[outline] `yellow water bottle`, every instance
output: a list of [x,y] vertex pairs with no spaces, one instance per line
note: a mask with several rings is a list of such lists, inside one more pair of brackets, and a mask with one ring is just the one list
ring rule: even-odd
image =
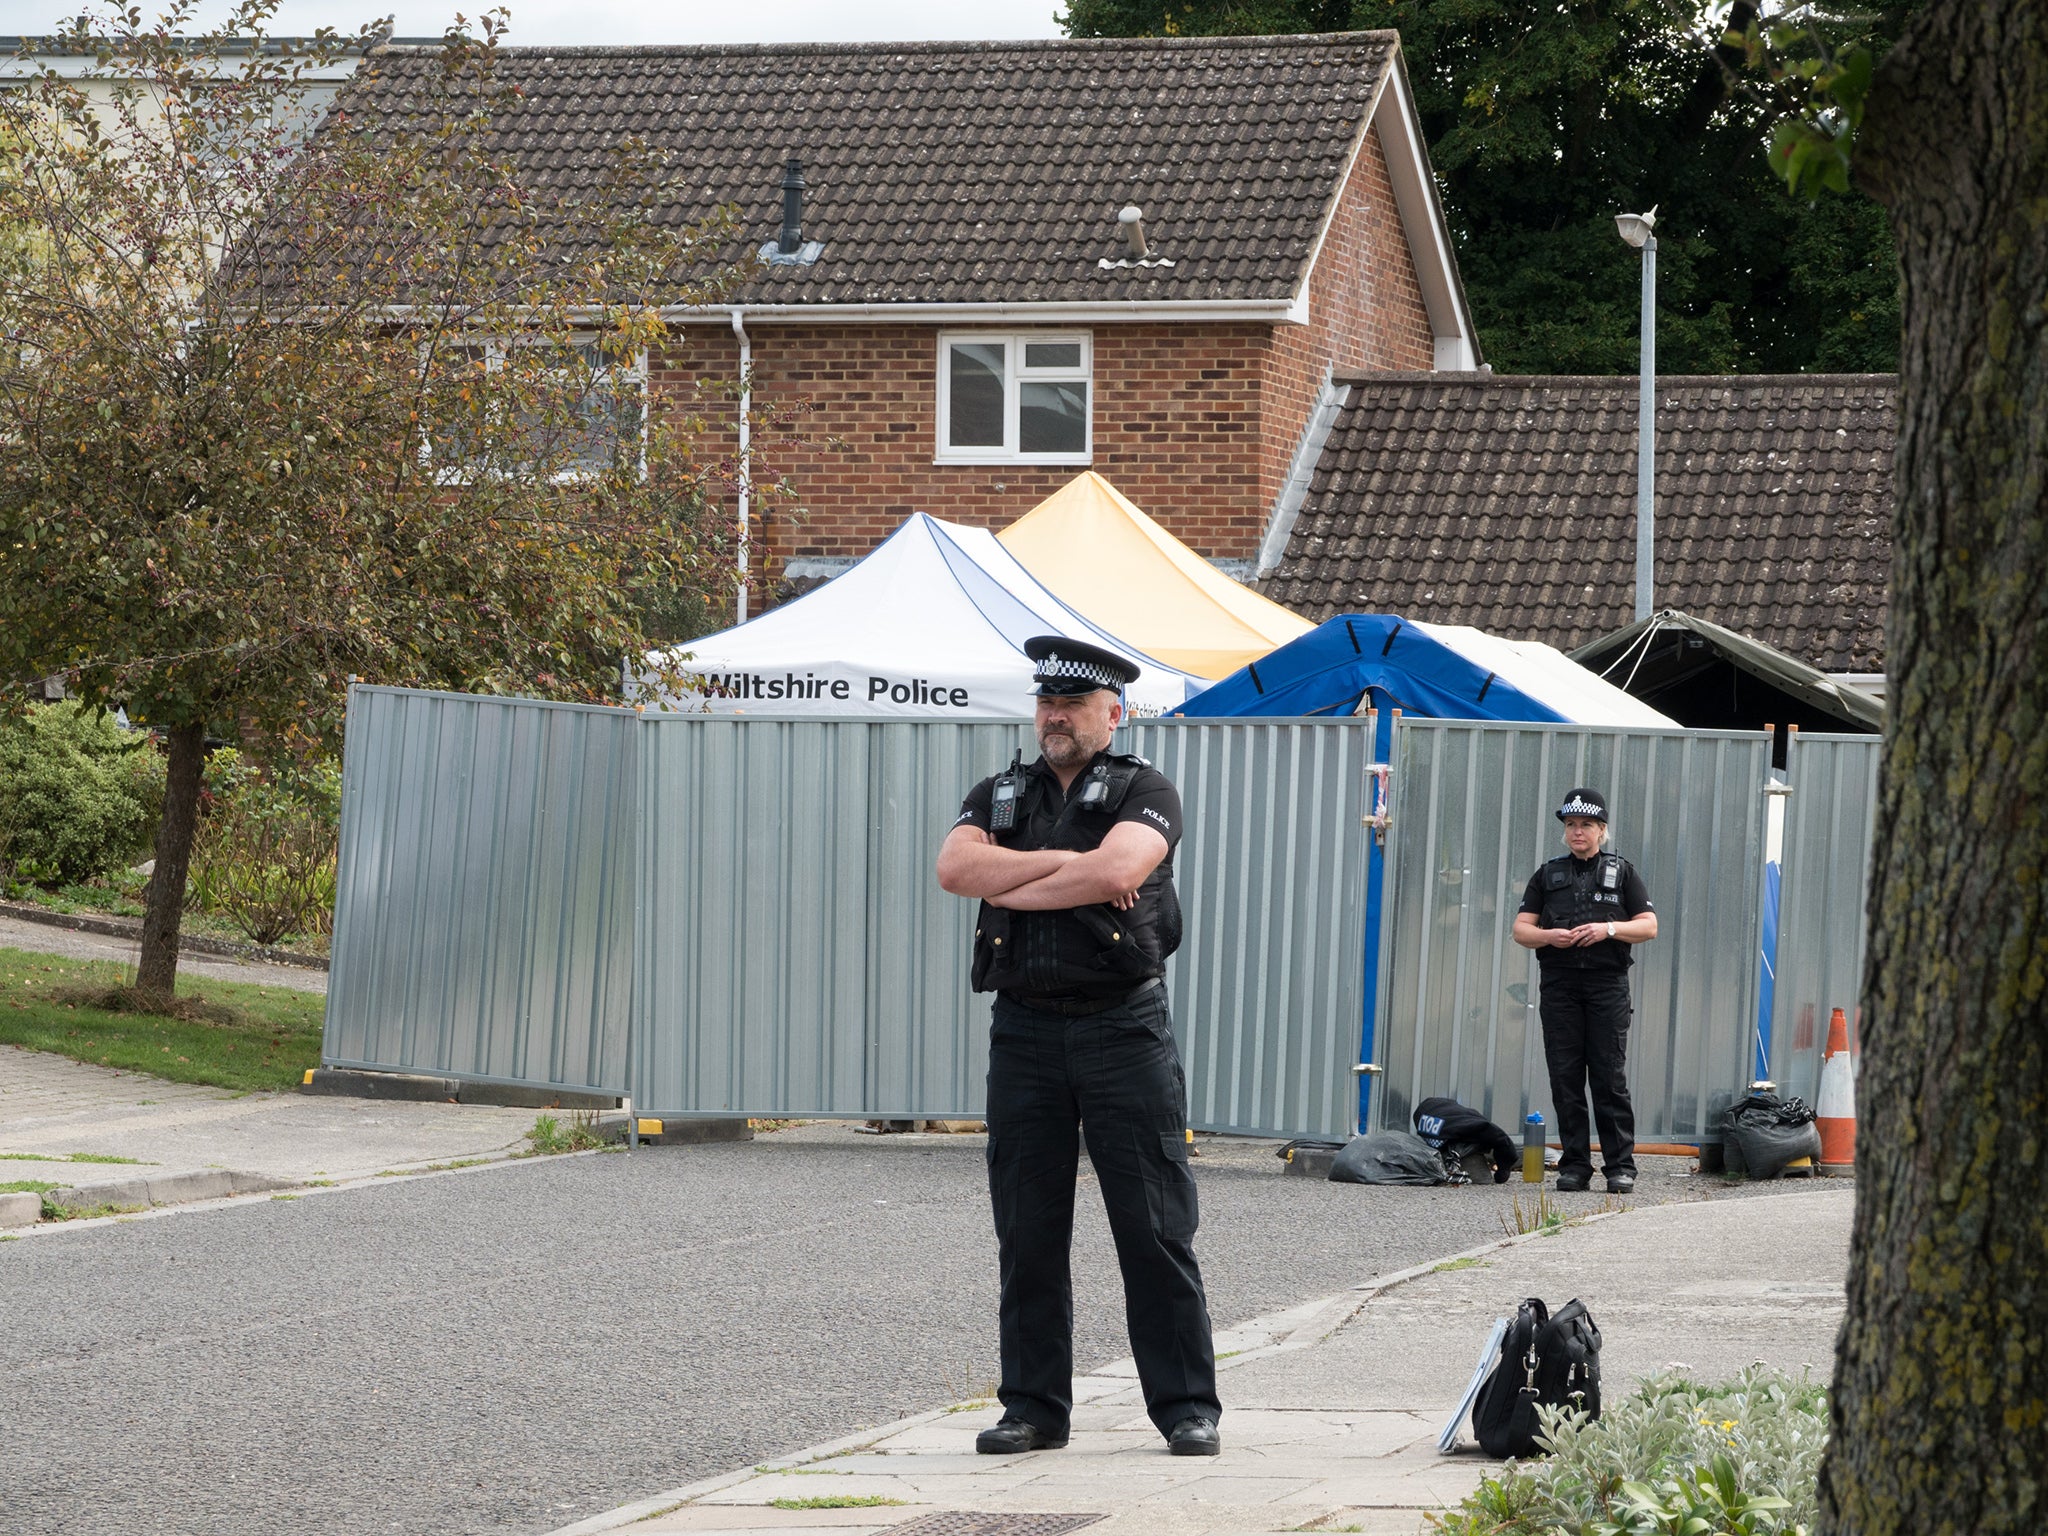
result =
[[1526,1117],[1525,1126],[1522,1173],[1524,1182],[1538,1184],[1542,1183],[1544,1176],[1545,1123],[1541,1114],[1532,1112]]

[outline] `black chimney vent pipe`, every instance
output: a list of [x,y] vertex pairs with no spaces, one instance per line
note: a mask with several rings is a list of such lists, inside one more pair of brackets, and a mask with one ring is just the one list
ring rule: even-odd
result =
[[778,249],[782,255],[795,255],[804,243],[801,230],[803,207],[803,193],[806,185],[802,172],[802,162],[794,157],[787,159],[781,183],[783,195],[783,213]]

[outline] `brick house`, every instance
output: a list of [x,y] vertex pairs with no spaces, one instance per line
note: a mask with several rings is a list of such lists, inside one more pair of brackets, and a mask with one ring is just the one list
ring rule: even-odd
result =
[[[1481,360],[1394,32],[1275,38],[506,50],[501,73],[522,98],[494,128],[496,149],[558,182],[605,141],[630,132],[670,152],[693,216],[735,205],[742,226],[725,259],[761,256],[757,276],[720,306],[671,310],[671,343],[646,362],[653,407],[688,411],[738,451],[734,388],[746,354],[756,405],[805,398],[810,445],[753,463],[753,477],[787,482],[794,499],[749,507],[756,567],[822,576],[864,554],[914,510],[993,528],[1018,517],[1084,467],[1093,467],[1204,556],[1246,572],[1291,488],[1297,497],[1335,400],[1331,376],[1389,369],[1479,368]],[[383,48],[342,98],[388,110],[431,84],[433,51]]]

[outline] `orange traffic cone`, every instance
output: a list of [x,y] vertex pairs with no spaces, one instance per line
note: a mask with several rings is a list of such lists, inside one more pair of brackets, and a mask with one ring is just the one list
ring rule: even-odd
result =
[[1824,1171],[1853,1169],[1854,1157],[1855,1123],[1854,1071],[1844,1010],[1838,1007],[1832,1011],[1817,1096],[1816,1122],[1821,1138],[1820,1164]]

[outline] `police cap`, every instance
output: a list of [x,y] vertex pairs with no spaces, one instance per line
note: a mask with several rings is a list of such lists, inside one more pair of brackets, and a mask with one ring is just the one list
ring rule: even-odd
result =
[[1555,814],[1561,822],[1570,817],[1586,817],[1605,825],[1609,819],[1607,807],[1603,794],[1594,789],[1581,787],[1571,790]]
[[1138,677],[1140,669],[1124,657],[1106,649],[1060,635],[1039,635],[1024,641],[1025,654],[1036,663],[1034,692],[1042,696],[1080,696],[1102,689],[1121,690]]

